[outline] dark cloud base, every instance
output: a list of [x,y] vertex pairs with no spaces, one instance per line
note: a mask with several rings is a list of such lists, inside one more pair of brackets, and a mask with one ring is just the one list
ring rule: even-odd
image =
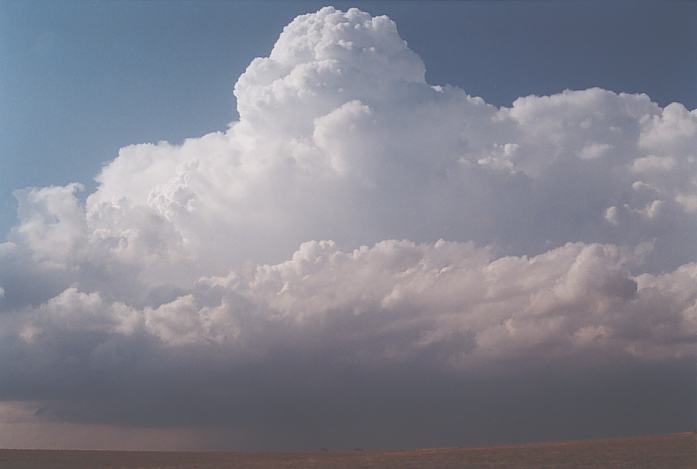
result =
[[270,450],[367,447],[382,448],[472,445],[693,431],[697,419],[697,387],[694,363],[690,360],[667,363],[632,362],[596,364],[571,369],[552,366],[538,369],[522,368],[518,372],[446,373],[406,366],[375,370],[317,368],[309,361],[289,363],[279,358],[260,366],[201,372],[191,363],[172,374],[144,379],[129,373],[105,383],[105,376],[91,376],[60,400],[56,400],[55,389],[43,396],[34,385],[27,389],[4,390],[3,398],[13,399],[33,392],[36,399],[51,399],[36,411],[40,420],[139,427],[199,427],[207,440],[198,449],[249,449]]

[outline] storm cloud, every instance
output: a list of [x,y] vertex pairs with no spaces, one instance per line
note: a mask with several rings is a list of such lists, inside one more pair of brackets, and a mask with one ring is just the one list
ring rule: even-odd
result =
[[83,197],[81,184],[18,189],[18,223],[0,248],[0,398],[18,408],[35,407],[26,419],[54,424],[115,425],[142,429],[187,427],[181,446],[265,448],[328,446],[431,445],[686,430],[695,424],[694,360],[697,351],[697,113],[676,102],[662,108],[645,95],[617,93],[598,88],[517,99],[510,107],[495,107],[459,88],[427,84],[424,64],[400,37],[393,21],[352,9],[344,13],[330,7],[295,19],[283,31],[268,57],[254,59],[234,87],[240,117],[226,129],[175,145],[165,142],[127,146],[97,174],[97,190]]

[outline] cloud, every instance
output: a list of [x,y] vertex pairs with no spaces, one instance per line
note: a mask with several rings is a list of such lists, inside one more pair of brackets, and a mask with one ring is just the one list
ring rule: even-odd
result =
[[[697,114],[676,102],[662,109],[647,96],[593,89],[519,98],[509,107],[497,108],[457,88],[426,83],[424,64],[400,37],[393,21],[358,11],[327,8],[298,18],[285,28],[268,57],[254,59],[234,87],[240,118],[225,131],[173,143],[128,145],[97,174],[98,189],[81,200],[81,184],[17,190],[19,222],[0,249],[0,400],[45,402],[42,418],[57,422],[144,425],[224,425],[255,430],[255,411],[280,429],[270,445],[288,443],[283,428],[304,415],[320,429],[330,416],[350,422],[336,396],[370,407],[391,395],[396,407],[369,420],[378,427],[418,401],[419,389],[435,400],[443,392],[451,405],[485,401],[494,386],[510,384],[523,369],[532,376],[554,368],[562,380],[591,376],[595,359],[606,375],[590,381],[602,389],[617,369],[643,370],[654,379],[663,366],[677,383],[689,375],[697,350],[697,255],[693,236],[697,231]],[[494,376],[493,381],[459,397],[444,390],[463,387],[463,375],[474,381]],[[664,422],[657,414],[642,425],[649,431],[682,424],[687,416]],[[561,382],[548,377],[539,382],[554,387]],[[680,395],[673,400],[677,407],[691,398]],[[351,432],[345,427],[335,435],[338,441]],[[523,379],[513,387],[525,395]],[[491,415],[509,419],[505,410]]]
[[38,307],[24,313],[20,326],[31,331],[20,346],[27,347],[64,333],[97,333],[116,338],[144,335],[158,347],[201,346],[230,347],[230,360],[244,356],[248,346],[263,355],[283,346],[302,353],[305,346],[318,347],[326,357],[340,349],[342,357],[369,365],[379,362],[409,362],[437,350],[433,366],[458,369],[491,364],[492,360],[538,360],[540,349],[557,357],[599,351],[656,358],[688,356],[695,350],[691,340],[697,332],[697,319],[695,315],[697,264],[687,264],[668,274],[632,276],[628,268],[640,261],[641,253],[608,245],[570,243],[534,257],[493,257],[490,251],[468,243],[388,241],[346,252],[339,250],[333,241],[303,243],[288,261],[273,265],[258,265],[220,277],[201,278],[188,291],[156,307],[135,308],[118,301],[106,302],[98,292],[84,293],[73,286]]

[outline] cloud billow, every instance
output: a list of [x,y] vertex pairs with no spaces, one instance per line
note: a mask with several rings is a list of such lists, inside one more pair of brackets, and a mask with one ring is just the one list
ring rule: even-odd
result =
[[[149,425],[210,424],[253,429],[261,439],[275,425],[268,445],[309,444],[301,438],[290,441],[284,431],[296,418],[313,424],[306,434],[316,436],[329,418],[354,422],[332,434],[336,441],[346,440],[351,425],[372,425],[385,431],[400,412],[418,414],[413,403],[438,399],[467,409],[491,396],[497,407],[505,396],[487,387],[509,384],[532,404],[471,417],[495,438],[495,419],[511,424],[511,416],[527,414],[540,400],[518,377],[558,369],[558,379],[540,380],[548,389],[598,373],[597,385],[627,386],[613,370],[637,369],[640,376],[688,382],[697,344],[697,113],[676,102],[662,109],[647,96],[593,89],[519,98],[509,107],[496,108],[456,87],[428,85],[422,60],[403,42],[390,18],[325,8],[299,17],[285,28],[268,57],[254,59],[234,87],[240,118],[226,129],[175,145],[165,142],[127,146],[97,174],[98,189],[81,202],[79,184],[17,190],[19,222],[0,249],[0,400],[43,402],[42,418],[64,421]],[[658,410],[637,428],[652,431],[689,424],[690,415],[669,419]],[[392,441],[375,434],[373,442],[425,444],[417,430],[401,430]],[[447,419],[440,441],[452,441],[459,424],[446,418],[449,412],[433,403],[434,414]],[[630,428],[627,415],[606,418],[609,432]],[[374,416],[356,424],[348,409],[372,408]],[[570,409],[569,399],[589,399],[558,389],[559,409]],[[541,417],[541,437],[554,434],[559,423]],[[608,406],[624,404],[598,398],[598,419]],[[379,402],[395,401],[381,411]]]

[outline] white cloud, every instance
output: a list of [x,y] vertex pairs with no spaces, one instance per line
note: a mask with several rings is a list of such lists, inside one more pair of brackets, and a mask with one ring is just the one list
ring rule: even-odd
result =
[[13,230],[12,235],[29,249],[35,261],[55,267],[67,267],[71,260],[81,257],[80,251],[86,240],[86,230],[84,212],[75,196],[75,192],[83,190],[83,186],[74,182],[63,187],[57,186],[19,190],[14,193],[18,203],[18,214],[20,222]]
[[[235,86],[240,120],[221,131],[173,145],[166,142],[126,146],[97,176],[98,188],[82,202],[79,184],[18,190],[19,222],[6,243],[0,244],[0,269],[2,321],[0,368],[18,381],[5,389],[37,389],[36,381],[65,369],[81,384],[93,375],[138,362],[174,381],[179,378],[172,362],[189,353],[200,361],[196,371],[213,376],[226,366],[238,366],[274,355],[303,364],[308,356],[318,357],[318,366],[339,362],[370,368],[386,364],[420,362],[436,369],[478,369],[488,364],[561,362],[586,356],[629,357],[646,361],[696,356],[697,252],[694,247],[697,182],[697,113],[675,103],[663,109],[646,96],[595,89],[518,98],[510,108],[497,108],[454,87],[428,85],[423,64],[400,37],[392,20],[351,9],[346,13],[329,8],[297,18],[284,30],[269,57],[254,59]],[[73,386],[57,380],[56,395]],[[144,373],[145,387],[161,384]],[[33,371],[17,373],[13,360]],[[43,399],[55,398],[46,384]]]
[[[632,276],[630,267],[641,262],[642,250],[632,251],[609,245],[568,244],[533,257],[494,257],[491,252],[468,243],[388,241],[344,253],[332,242],[305,242],[286,262],[243,269],[223,277],[201,278],[189,292],[155,308],[132,309],[120,302],[105,302],[98,293],[87,293],[70,288],[41,306],[20,325],[33,331],[31,341],[69,331],[100,331],[112,335],[146,334],[164,346],[223,344],[234,348],[254,344],[255,349],[269,351],[292,344],[292,348],[321,347],[329,356],[347,340],[353,341],[358,356],[376,343],[385,348],[370,360],[405,360],[427,348],[438,348],[444,361],[433,366],[476,366],[479,360],[536,358],[541,349],[566,354],[581,353],[591,337],[593,345],[609,352],[664,357],[694,352],[694,345],[688,340],[697,330],[693,311],[697,300],[696,267],[690,263],[669,274]],[[388,337],[396,331],[403,335],[396,350]],[[659,310],[652,307],[657,300],[664,305]],[[651,327],[661,323],[660,331]]]
[[671,157],[659,157],[652,155],[647,156],[635,159],[632,165],[632,170],[638,173],[655,171],[660,172],[668,172],[675,167],[675,160]]

